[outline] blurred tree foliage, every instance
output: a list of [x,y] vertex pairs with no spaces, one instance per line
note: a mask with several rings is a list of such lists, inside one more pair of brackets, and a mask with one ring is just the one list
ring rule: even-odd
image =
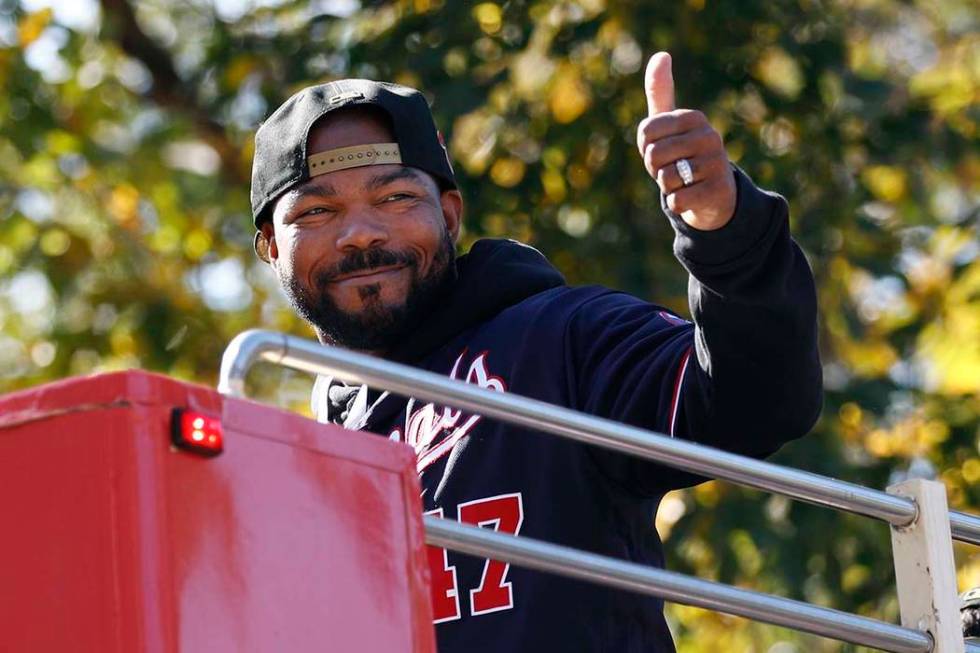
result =
[[[283,302],[271,273],[252,256],[248,188],[252,134],[259,121],[289,94],[307,84],[350,75],[390,79],[425,89],[454,156],[467,204],[465,244],[483,236],[511,236],[535,244],[575,283],[606,283],[686,312],[685,275],[671,256],[671,234],[635,150],[635,125],[645,112],[641,70],[648,55],[659,48],[672,51],[680,105],[703,109],[725,137],[731,157],[760,183],[790,199],[794,232],[813,264],[819,287],[828,401],[814,435],[785,448],[777,461],[880,488],[910,474],[936,475],[946,484],[953,507],[980,510],[980,10],[972,0],[779,0],[772,2],[549,0],[493,2],[402,1],[96,0],[61,2],[0,0],[0,392],[97,370],[139,367],[213,384],[223,345],[237,332],[253,325],[310,334]],[[658,519],[675,570],[890,619],[898,614],[885,526],[714,482],[667,496]],[[681,651],[851,650],[835,643],[676,605],[669,612]],[[275,379],[270,398],[285,405],[302,405],[309,381],[289,374]],[[961,587],[980,585],[980,555],[957,547]]]

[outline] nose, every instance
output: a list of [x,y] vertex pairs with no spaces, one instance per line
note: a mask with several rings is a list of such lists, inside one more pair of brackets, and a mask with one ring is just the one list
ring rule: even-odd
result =
[[384,222],[370,215],[348,215],[337,236],[336,246],[339,251],[364,250],[384,245],[389,239],[388,231]]

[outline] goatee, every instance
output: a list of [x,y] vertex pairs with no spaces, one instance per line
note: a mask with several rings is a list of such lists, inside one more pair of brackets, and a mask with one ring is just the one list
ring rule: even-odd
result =
[[[283,283],[290,302],[296,310],[317,332],[321,340],[356,350],[378,352],[387,352],[418,327],[456,281],[455,246],[448,230],[444,230],[442,242],[432,261],[429,271],[423,276],[419,275],[419,259],[413,251],[396,251],[379,248],[358,251],[348,256],[329,269],[319,272],[314,279],[316,286],[312,291],[300,285],[294,276]],[[398,305],[386,305],[380,298],[380,284],[366,285],[358,289],[364,308],[359,313],[352,313],[340,309],[332,299],[327,289],[333,278],[339,275],[404,264],[412,273],[412,281],[404,301]]]

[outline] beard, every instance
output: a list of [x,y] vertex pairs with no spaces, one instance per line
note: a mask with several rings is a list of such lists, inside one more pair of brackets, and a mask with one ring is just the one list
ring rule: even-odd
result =
[[[312,290],[302,286],[294,275],[284,281],[283,285],[290,302],[301,317],[315,329],[322,340],[354,350],[382,352],[390,350],[419,325],[456,281],[455,245],[447,229],[444,229],[441,243],[426,274],[420,276],[418,256],[412,251],[396,251],[379,248],[358,251],[349,255],[333,266],[316,274],[314,281],[316,287]],[[328,285],[336,276],[392,265],[406,265],[411,272],[412,280],[404,301],[397,305],[386,305],[380,297],[380,284],[365,285],[357,290],[365,307],[360,312],[348,312],[339,308],[328,292]]]

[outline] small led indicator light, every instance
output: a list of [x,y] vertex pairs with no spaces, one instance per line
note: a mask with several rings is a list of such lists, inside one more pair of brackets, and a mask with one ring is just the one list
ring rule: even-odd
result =
[[171,434],[173,442],[177,447],[203,455],[212,456],[219,454],[223,448],[223,439],[222,426],[219,419],[189,409],[175,408],[172,414]]

